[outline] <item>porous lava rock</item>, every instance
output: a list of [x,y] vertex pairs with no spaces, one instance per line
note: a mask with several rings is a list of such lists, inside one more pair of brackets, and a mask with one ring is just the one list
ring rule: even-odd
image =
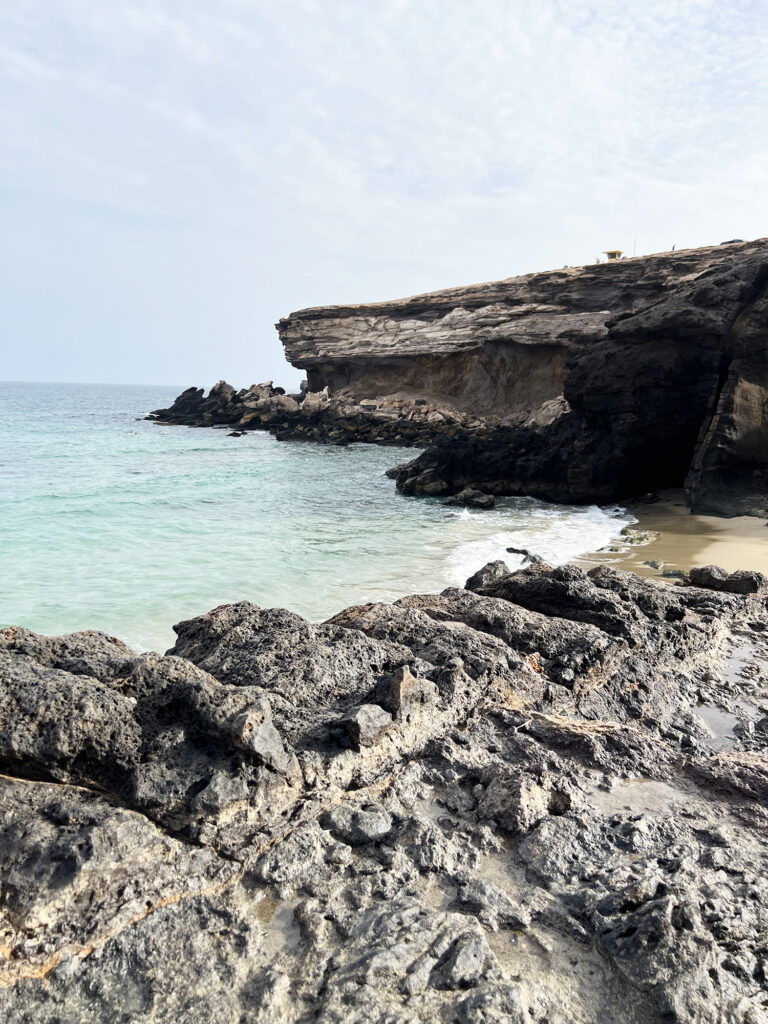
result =
[[[768,614],[764,592],[721,585],[734,577],[711,567],[678,586],[605,567],[589,571],[536,564],[514,573],[495,562],[458,589],[348,608],[321,625],[241,601],[177,625],[177,645],[167,655],[137,654],[118,640],[92,631],[51,639],[11,626],[0,633],[0,1019],[13,1024],[107,1021],[123,1024],[309,1024],[427,1024],[431,1021],[614,1024],[759,1024],[766,1019],[768,924]],[[355,742],[339,721],[357,721],[362,731],[375,720],[387,725],[369,743]]]

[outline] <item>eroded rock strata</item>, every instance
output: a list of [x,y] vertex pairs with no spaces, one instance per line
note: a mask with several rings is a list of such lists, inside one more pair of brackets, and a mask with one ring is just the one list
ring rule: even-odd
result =
[[338,443],[358,440],[433,446],[398,476],[398,487],[406,493],[452,494],[472,486],[493,494],[531,494],[549,499],[582,502],[606,501],[685,483],[693,510],[730,514],[760,514],[768,510],[768,240],[763,239],[528,275],[377,304],[312,308],[293,313],[277,325],[289,362],[307,372],[307,391],[295,397],[278,395],[266,384],[237,393],[222,383],[208,397],[190,388],[171,409],[155,413],[161,422],[238,423],[241,428],[265,427],[283,438],[311,438]]
[[537,564],[512,574],[499,562],[476,573],[466,588],[349,608],[322,625],[243,602],[177,625],[177,645],[165,656],[136,654],[117,640],[94,632],[49,639],[15,627],[0,631],[0,1017],[11,1024],[67,1022],[409,1024],[500,1022],[553,1024],[746,1023],[768,1021],[768,686],[766,582],[759,574],[701,570],[687,585],[671,586],[603,567],[590,571]]

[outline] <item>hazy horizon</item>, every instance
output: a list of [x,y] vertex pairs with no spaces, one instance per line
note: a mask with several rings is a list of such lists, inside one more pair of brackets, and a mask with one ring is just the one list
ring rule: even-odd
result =
[[768,35],[768,7],[754,0],[737,0],[726,8],[710,0],[653,0],[630,12],[620,0],[590,0],[577,6],[556,0],[446,0],[440,4],[387,0],[369,8],[350,2],[221,0],[214,12],[199,0],[108,1],[93,9],[82,0],[23,0],[0,14],[0,73],[5,154],[0,162],[3,377],[14,381],[211,387],[221,377],[238,387],[271,378],[291,389],[303,375],[286,364],[273,323],[307,306],[383,300],[567,265],[589,264],[607,247],[643,254],[768,235],[768,143],[762,130],[768,70],[763,56]]

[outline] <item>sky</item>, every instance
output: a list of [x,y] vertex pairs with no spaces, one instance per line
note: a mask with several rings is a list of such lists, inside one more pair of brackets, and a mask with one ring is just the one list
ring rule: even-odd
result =
[[274,324],[293,310],[316,305],[380,300],[590,261],[614,246],[638,254],[768,235],[768,3],[761,0],[264,0],[14,0],[0,6],[0,377],[11,380],[81,381],[209,386],[222,377],[238,387],[269,379],[293,387],[303,375],[285,364]]

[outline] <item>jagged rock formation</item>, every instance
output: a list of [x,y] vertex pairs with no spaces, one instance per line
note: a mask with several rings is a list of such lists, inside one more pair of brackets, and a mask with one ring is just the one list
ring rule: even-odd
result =
[[94,632],[49,639],[15,627],[0,631],[0,1018],[11,1024],[98,1020],[126,1024],[309,1024],[416,1024],[437,1021],[530,1024],[761,1022],[768,1019],[768,757],[768,615],[764,577],[701,569],[693,584],[672,587],[614,570],[533,565],[514,574],[495,562],[458,589],[347,609],[322,625],[247,603],[225,606],[177,626],[177,643],[167,656],[137,655],[117,640]]
[[271,429],[281,438],[311,438],[343,444],[351,440],[434,446],[396,479],[404,493],[453,494],[469,486],[495,494],[530,494],[548,499],[581,502],[608,501],[685,483],[693,510],[731,514],[768,514],[768,240],[762,239],[535,274],[378,304],[314,308],[293,313],[277,325],[289,361],[307,372],[308,392],[290,399],[260,387],[237,393],[226,384],[208,398],[190,388],[170,410],[159,410],[154,417],[164,422],[227,423]]
[[280,440],[311,440],[329,444],[345,445],[355,441],[382,444],[423,446],[439,437],[469,436],[469,431],[484,429],[483,420],[453,411],[441,410],[425,399],[411,400],[402,396],[391,396],[381,401],[363,400],[356,402],[332,396],[327,387],[318,392],[303,391],[296,395],[286,395],[282,388],[274,388],[271,381],[237,391],[224,381],[219,381],[206,397],[202,388],[189,388],[179,395],[171,407],[153,411],[147,418],[160,423],[191,426],[232,426],[237,429],[229,436],[239,436],[248,430],[269,430]]

